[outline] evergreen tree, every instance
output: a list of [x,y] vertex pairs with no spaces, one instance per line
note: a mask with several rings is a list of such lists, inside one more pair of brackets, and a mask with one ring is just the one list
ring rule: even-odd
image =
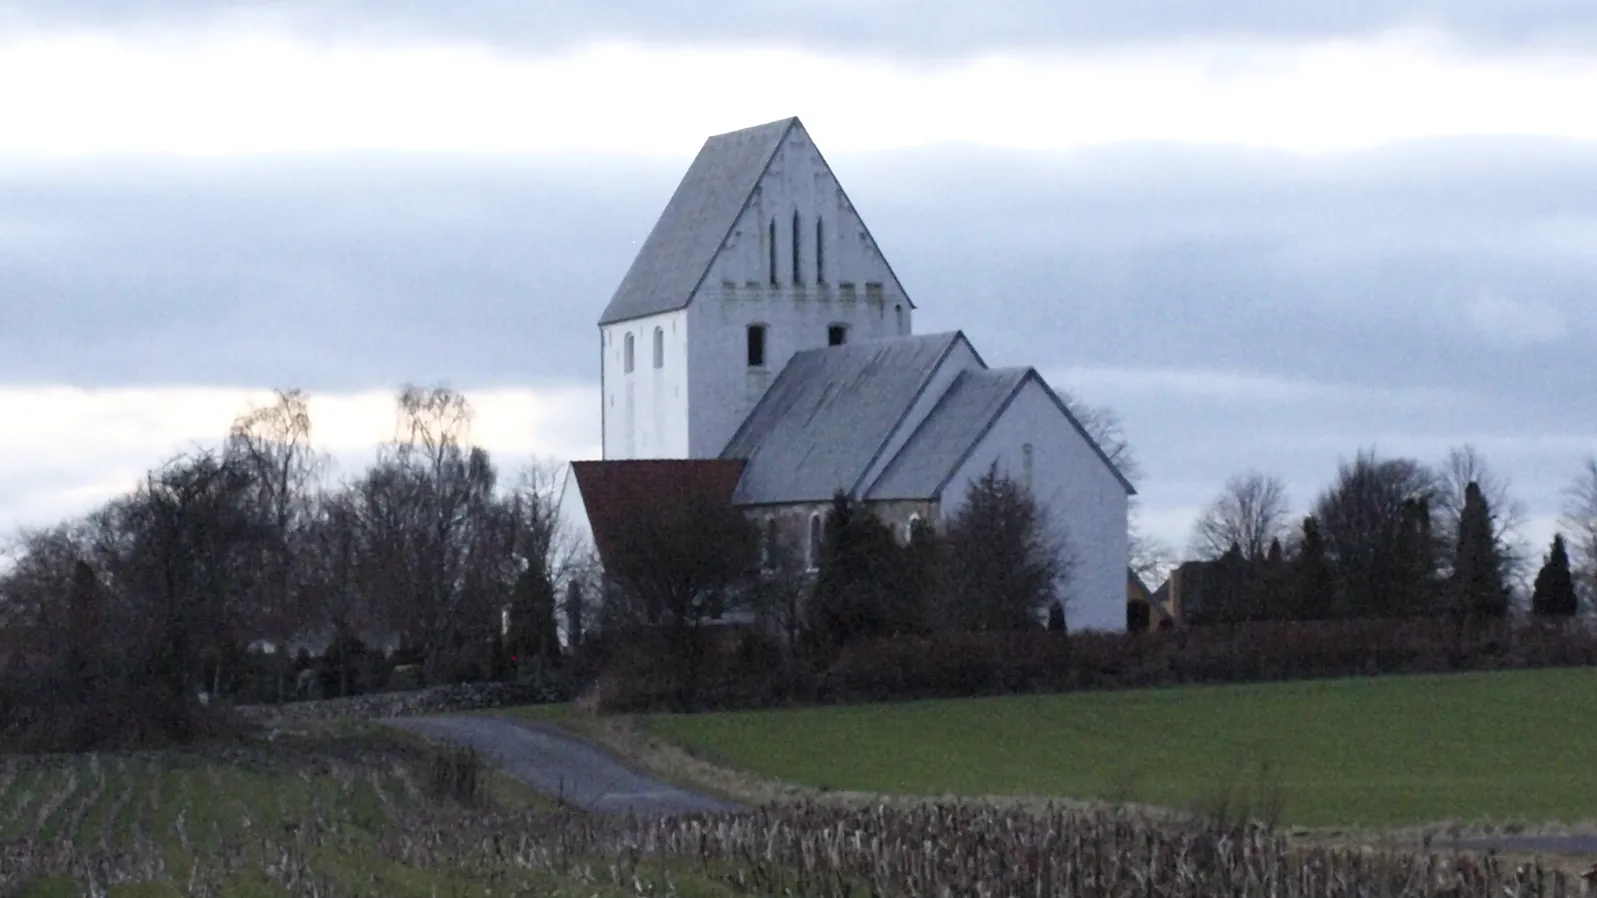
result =
[[1538,615],[1568,617],[1574,616],[1578,611],[1578,600],[1565,542],[1561,534],[1555,534],[1549,554],[1535,579],[1531,610]]
[[869,510],[838,491],[834,497],[824,530],[812,608],[811,629],[823,644],[836,648],[856,639],[898,635],[922,631],[925,617],[918,578],[911,575],[908,562],[912,553],[899,545],[891,529]]
[[1474,620],[1506,617],[1509,609],[1509,593],[1503,578],[1503,559],[1494,539],[1491,509],[1478,485],[1472,481],[1466,488],[1464,505],[1459,519],[1457,544],[1453,570],[1453,585],[1457,610]]
[[1062,632],[1066,630],[1066,621],[1063,606],[1056,601],[1049,604],[1047,623],[1046,628],[1050,631],[1055,631]]
[[1322,620],[1334,617],[1335,578],[1317,520],[1313,515],[1304,518],[1302,525],[1303,540],[1297,556],[1294,560],[1295,587],[1290,616],[1300,620]]
[[941,623],[954,629],[981,631],[1034,628],[1042,621],[1049,603],[1056,603],[1074,565],[1066,546],[1055,543],[1049,533],[1044,512],[1026,489],[999,471],[995,462],[971,487],[946,527],[947,587],[940,612]]

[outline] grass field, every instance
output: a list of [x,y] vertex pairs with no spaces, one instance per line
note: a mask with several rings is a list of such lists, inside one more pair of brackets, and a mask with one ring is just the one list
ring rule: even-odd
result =
[[760,776],[820,788],[914,795],[1024,795],[1111,799],[1201,810],[1226,791],[1279,796],[1282,822],[1309,827],[1418,825],[1445,821],[1543,824],[1597,820],[1597,669],[1553,670],[1048,695],[756,712],[654,716],[645,721],[650,732],[711,761]]

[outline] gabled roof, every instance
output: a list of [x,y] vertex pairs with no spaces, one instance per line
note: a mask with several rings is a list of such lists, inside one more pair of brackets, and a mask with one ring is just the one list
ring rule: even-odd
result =
[[871,500],[925,499],[935,497],[1009,403],[1026,379],[1029,368],[961,371],[933,409],[867,492],[865,498]]
[[600,326],[685,307],[702,281],[787,133],[800,123],[795,116],[709,138],[698,153],[638,253],[599,320]]
[[771,504],[826,501],[838,490],[851,491],[884,450],[886,443],[927,388],[934,372],[957,344],[966,342],[961,332],[868,341],[795,353],[722,452],[721,458],[748,460],[734,500],[739,504]]
[[575,461],[571,463],[592,532],[594,545],[603,560],[640,508],[687,507],[693,500],[706,498],[730,504],[745,465],[737,459],[668,459],[661,460]]
[[937,497],[1025,385],[1034,381],[1082,437],[1130,496],[1136,490],[1035,369],[1027,367],[962,372],[865,495],[868,500],[927,499]]

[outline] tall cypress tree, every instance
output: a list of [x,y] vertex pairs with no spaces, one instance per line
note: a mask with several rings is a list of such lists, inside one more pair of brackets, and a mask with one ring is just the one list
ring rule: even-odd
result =
[[1294,561],[1295,584],[1292,617],[1301,620],[1322,620],[1334,617],[1335,580],[1317,518],[1308,515],[1302,523],[1303,540],[1298,554]]
[[1561,534],[1555,534],[1551,546],[1550,552],[1535,579],[1532,600],[1533,614],[1549,616],[1570,617],[1577,613],[1579,604],[1566,546]]
[[1458,536],[1454,565],[1453,582],[1457,610],[1472,618],[1481,619],[1500,618],[1507,615],[1509,608],[1509,593],[1503,578],[1503,560],[1494,539],[1491,511],[1478,485],[1472,481],[1466,488],[1464,505],[1459,519]]

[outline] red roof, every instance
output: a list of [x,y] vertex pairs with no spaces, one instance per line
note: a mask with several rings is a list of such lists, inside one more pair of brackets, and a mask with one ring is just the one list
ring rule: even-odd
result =
[[593,534],[594,543],[602,558],[629,520],[641,508],[660,509],[671,506],[686,507],[690,502],[710,499],[730,506],[745,464],[742,459],[664,459],[660,460],[587,461],[572,462],[572,466]]

